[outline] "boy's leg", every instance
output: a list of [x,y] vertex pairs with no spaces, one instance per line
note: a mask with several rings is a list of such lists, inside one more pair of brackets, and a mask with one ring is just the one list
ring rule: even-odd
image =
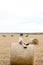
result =
[[21,42],[23,41],[19,42],[19,44],[23,46],[23,48],[27,48],[26,44],[24,43]]
[[27,47],[23,42],[22,44],[23,48],[27,48]]

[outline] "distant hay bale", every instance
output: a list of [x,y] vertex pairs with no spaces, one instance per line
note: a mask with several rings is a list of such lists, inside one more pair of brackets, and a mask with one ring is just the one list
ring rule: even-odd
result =
[[32,38],[30,38],[29,41],[29,43],[36,44],[40,43],[39,42],[38,39]]
[[36,39],[33,39],[32,43],[34,44],[38,44],[40,42]]
[[30,35],[28,34],[27,33],[25,37],[28,37]]

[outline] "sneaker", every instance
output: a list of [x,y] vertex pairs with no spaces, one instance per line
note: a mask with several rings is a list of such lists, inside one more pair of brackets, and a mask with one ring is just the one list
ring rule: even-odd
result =
[[29,43],[25,44],[28,45],[29,45]]

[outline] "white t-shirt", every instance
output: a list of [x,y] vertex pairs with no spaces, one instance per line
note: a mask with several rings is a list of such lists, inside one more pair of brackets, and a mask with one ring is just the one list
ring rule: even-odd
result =
[[19,42],[21,42],[22,41],[23,43],[23,38],[21,37],[19,37]]

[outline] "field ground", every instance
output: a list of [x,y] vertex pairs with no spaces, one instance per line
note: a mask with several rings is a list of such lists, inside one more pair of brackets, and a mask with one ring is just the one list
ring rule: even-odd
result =
[[[10,34],[12,33],[6,34],[2,33],[4,34],[0,34],[0,65],[10,65],[11,55],[11,44],[14,43],[18,43],[19,34],[13,34],[15,33]],[[34,45],[34,56],[33,59],[34,57],[34,61],[33,65],[43,65],[43,34],[28,34],[28,37],[26,39],[25,35],[27,34],[24,34],[24,39],[25,43],[27,43],[29,38],[35,38],[39,40],[39,43],[36,45]]]

